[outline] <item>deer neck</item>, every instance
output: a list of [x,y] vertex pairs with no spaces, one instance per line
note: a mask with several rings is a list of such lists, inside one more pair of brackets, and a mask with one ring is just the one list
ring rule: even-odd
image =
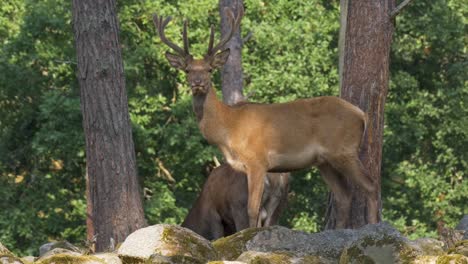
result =
[[217,98],[216,92],[213,87],[210,87],[207,93],[202,95],[193,95],[193,109],[195,113],[198,123],[200,129],[203,135],[209,142],[214,144],[218,144],[222,143],[227,132],[226,120],[229,120],[228,116],[230,113],[229,107],[222,102]]

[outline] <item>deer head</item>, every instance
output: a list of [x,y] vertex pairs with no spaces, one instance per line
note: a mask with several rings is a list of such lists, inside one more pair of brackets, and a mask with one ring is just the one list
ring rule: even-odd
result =
[[202,59],[196,59],[189,53],[189,44],[187,34],[187,21],[184,21],[183,34],[182,32],[184,47],[183,49],[166,38],[164,31],[166,26],[170,22],[172,18],[168,17],[164,19],[155,14],[153,17],[153,21],[160,37],[161,41],[173,49],[177,53],[166,52],[165,56],[168,60],[171,66],[184,71],[187,73],[187,79],[192,91],[192,95],[206,94],[211,86],[211,75],[214,70],[224,65],[228,58],[230,53],[229,48],[224,49],[225,44],[232,38],[235,31],[239,26],[244,11],[242,6],[239,6],[237,15],[234,19],[234,13],[229,8],[225,9],[230,25],[229,33],[222,38],[218,44],[214,46],[214,26],[212,25],[210,29],[210,34],[208,50]]

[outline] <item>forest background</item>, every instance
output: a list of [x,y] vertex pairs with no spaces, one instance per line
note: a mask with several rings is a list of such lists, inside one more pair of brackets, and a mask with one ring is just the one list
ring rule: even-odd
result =
[[[38,247],[48,241],[66,239],[77,244],[83,243],[86,237],[85,154],[78,85],[75,75],[77,69],[71,20],[71,2],[63,0],[4,0],[0,9],[0,242],[18,254],[37,254]],[[467,27],[468,5],[462,0],[415,0],[396,20],[397,25],[392,44],[390,87],[386,106],[382,177],[383,218],[411,238],[437,235],[437,225],[453,227],[468,210],[468,106]],[[174,21],[167,29],[167,36],[179,42],[183,17],[190,19],[189,37],[193,53],[201,56],[206,49],[210,24],[219,25],[218,0],[119,0],[118,4],[121,42],[140,182],[143,188],[145,216],[150,224],[161,223],[180,224],[200,190],[209,172],[223,156],[203,139],[197,127],[184,74],[170,68],[163,55],[167,49],[158,39],[151,18],[152,13],[174,16]],[[247,12],[242,22],[243,35],[252,34],[243,47],[244,91],[249,100],[257,102],[283,102],[306,97],[338,94],[338,58],[339,0],[284,0],[270,1],[244,0]],[[322,230],[328,191],[316,170],[311,169],[293,173],[289,205],[281,220],[281,224],[294,229],[316,232]],[[220,88],[218,72],[215,76],[215,86]]]

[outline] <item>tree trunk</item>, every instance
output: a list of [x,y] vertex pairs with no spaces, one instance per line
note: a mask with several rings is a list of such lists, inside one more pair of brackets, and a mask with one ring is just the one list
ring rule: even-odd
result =
[[81,108],[83,116],[83,124],[86,140],[87,171],[89,179],[89,196],[91,208],[91,217],[95,235],[97,235],[96,246],[96,251],[103,251],[108,249],[112,242],[118,243],[123,241],[131,232],[146,225],[144,217],[137,176],[135,153],[128,110],[127,96],[126,92],[122,59],[118,36],[119,31],[115,0],[73,0],[73,22],[75,34],[78,68],[78,77],[81,93]]
[[[394,7],[394,0],[363,1],[355,0],[341,0],[341,21],[339,47],[340,57],[339,62],[341,97],[359,107],[368,114],[367,130],[363,141],[361,145],[360,158],[370,177],[374,179],[379,191],[379,206],[378,219],[381,220],[380,178],[381,171],[382,145],[384,122],[384,107],[388,89],[389,75],[389,59],[392,36],[394,28],[390,14]],[[351,215],[349,217],[349,228],[358,228],[368,223],[367,214],[367,202],[363,191],[349,183],[353,194]],[[336,220],[334,196],[330,194],[329,203],[326,218],[326,229],[334,229]]]
[[[230,55],[221,72],[222,87],[223,101],[229,105],[232,105],[244,100],[243,91],[243,77],[241,52],[243,43],[242,42],[240,26],[239,29],[234,34],[231,40],[226,44],[226,48],[230,48]],[[225,12],[224,11],[226,7],[231,8],[236,15],[237,11],[237,7],[243,5],[243,0],[219,0],[219,8],[221,20],[221,35],[223,36],[228,33],[230,26]]]

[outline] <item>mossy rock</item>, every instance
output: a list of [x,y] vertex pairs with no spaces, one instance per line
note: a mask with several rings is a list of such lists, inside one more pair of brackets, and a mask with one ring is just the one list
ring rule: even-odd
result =
[[108,264],[120,264],[124,263],[122,261],[116,253],[112,253],[109,252],[105,253],[99,253],[91,255],[93,256],[100,259],[101,260],[105,263]]
[[27,264],[21,260],[21,259],[11,255],[1,255],[0,253],[0,263],[3,264]]
[[445,247],[444,242],[431,238],[420,238],[409,242],[411,246],[412,246],[416,248],[420,251],[422,255],[433,256],[437,256],[445,254],[444,245]]
[[405,238],[388,234],[375,234],[372,236],[366,236],[354,242],[344,250],[340,258],[339,263],[342,264],[352,263],[361,264],[370,264],[377,263],[381,264],[410,263],[421,253],[417,249],[410,245]]
[[239,256],[237,260],[238,261],[244,262],[250,264],[286,264],[293,263],[293,259],[295,259],[295,257],[288,253],[284,252],[264,252],[246,251]]
[[228,260],[232,261],[237,259],[243,252],[247,250],[246,246],[247,242],[251,240],[257,233],[262,231],[267,228],[248,228],[232,235],[227,237],[221,238],[217,240],[212,243],[218,254],[220,258],[224,260]]
[[50,242],[43,245],[39,248],[39,256],[41,257],[48,253],[48,252],[53,250],[56,249],[64,249],[69,251],[76,252],[81,254],[85,251],[67,241],[56,241],[54,242]]
[[3,256],[13,256],[13,255],[1,242],[0,244],[0,255]]
[[337,261],[330,261],[323,258],[319,256],[305,256],[299,257],[289,252],[265,252],[247,251],[242,253],[237,260],[243,263],[252,264],[313,264],[325,264],[334,263]]
[[212,261],[210,262],[206,263],[208,264],[246,264],[245,262],[237,261]]
[[433,256],[419,256],[412,262],[410,263],[415,264],[468,264],[468,257],[458,254],[447,254],[449,255]]
[[216,252],[210,242],[192,231],[175,225],[160,224],[140,229],[129,235],[118,250],[119,257],[126,263],[157,263],[163,260],[155,259],[154,255],[164,257],[165,261],[171,261],[175,263],[205,263],[211,260],[216,260],[217,256]]
[[458,254],[463,255],[468,257],[468,240],[464,240],[457,242],[453,247],[448,250],[448,253],[451,254]]
[[27,257],[22,257],[20,258],[23,263],[26,264],[31,264],[35,262],[37,258],[33,256],[25,256]]
[[62,254],[49,255],[51,256],[44,257],[40,259],[35,263],[40,264],[106,264],[104,261],[94,256],[88,255],[80,255],[72,254],[60,253]]

